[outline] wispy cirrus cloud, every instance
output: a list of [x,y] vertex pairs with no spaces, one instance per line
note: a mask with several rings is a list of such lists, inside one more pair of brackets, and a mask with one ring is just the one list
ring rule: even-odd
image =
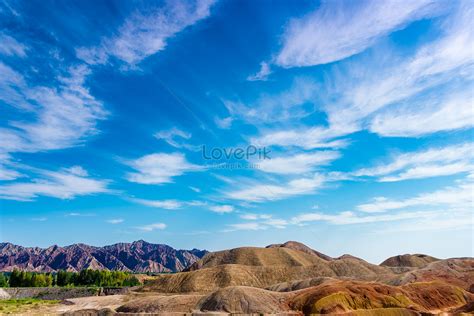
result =
[[30,219],[33,221],[39,222],[43,222],[47,221],[47,218],[45,217],[38,217]]
[[474,159],[474,144],[470,143],[463,143],[444,147],[432,148],[415,152],[398,154],[392,157],[390,162],[372,167],[358,170],[352,174],[357,177],[365,176],[372,177],[377,177],[380,182],[389,182],[449,175],[472,171],[474,167],[473,161]]
[[472,105],[474,85],[470,82],[465,84],[463,88],[458,88],[453,91],[443,92],[438,91],[431,96],[422,98],[413,102],[410,102],[395,109],[388,109],[376,115],[370,123],[369,130],[382,136],[391,137],[418,137],[437,132],[464,129],[474,126],[474,112],[472,109]]
[[165,209],[172,210],[178,209],[182,207],[183,205],[184,204],[180,201],[176,200],[156,200],[136,199],[135,198],[131,200],[133,201],[146,206]]
[[179,1],[165,1],[161,7],[151,8],[148,6],[146,10],[135,12],[125,20],[115,35],[107,38],[103,38],[98,46],[92,47],[83,47],[76,49],[76,53],[79,58],[92,65],[107,63],[111,57],[113,57],[132,66],[134,66],[146,58],[159,52],[165,49],[168,40],[175,36],[186,28],[209,16],[211,8],[215,2],[214,0],[181,0]]
[[70,212],[64,215],[67,217],[93,217],[97,215],[94,213],[84,213],[74,212]]
[[214,120],[217,126],[222,129],[229,129],[231,126],[233,121],[233,117],[229,116],[224,118],[217,117],[216,116]]
[[191,207],[205,206],[207,203],[202,201],[198,201],[194,200],[190,201],[184,201],[172,199],[160,200],[153,200],[145,199],[131,198],[130,201],[150,207],[171,210],[181,209],[181,208],[190,206]]
[[83,168],[78,166],[73,166],[75,167],[62,169],[58,171],[40,170],[36,170],[38,174],[38,178],[34,178],[29,182],[15,182],[0,186],[0,199],[6,199],[24,201],[31,201],[40,196],[45,196],[63,199],[71,199],[75,197],[100,193],[110,193],[113,191],[108,188],[109,181],[91,178]]
[[304,127],[296,129],[285,129],[269,130],[265,131],[258,136],[251,138],[251,143],[261,146],[300,147],[304,149],[327,148],[339,148],[347,146],[348,142],[346,139],[337,139],[357,131],[358,129],[355,125],[342,125],[328,128],[319,126],[313,127]]
[[267,62],[264,62],[260,63],[260,70],[256,73],[247,77],[247,80],[250,81],[266,81],[271,73],[272,72],[270,66]]
[[474,62],[471,46],[474,36],[470,22],[474,17],[474,8],[466,1],[460,1],[444,12],[439,27],[439,36],[435,39],[419,46],[413,54],[395,54],[387,50],[385,46],[375,48],[371,54],[340,63],[332,67],[318,95],[322,105],[321,110],[327,114],[327,126],[270,129],[261,131],[259,135],[251,139],[253,143],[269,146],[299,146],[307,149],[333,142],[339,142],[343,136],[363,130],[367,130],[385,136],[420,137],[437,132],[457,130],[472,127],[474,123],[471,108],[472,69]]
[[294,217],[290,220],[292,224],[300,225],[312,222],[327,222],[336,225],[344,225],[363,224],[381,222],[388,222],[406,220],[417,219],[435,214],[436,213],[428,211],[408,212],[403,212],[395,214],[366,215],[359,215],[350,211],[333,214],[329,214],[317,212],[309,213],[304,213]]
[[430,0],[423,0],[407,3],[394,0],[381,2],[374,0],[366,0],[353,2],[341,1],[323,1],[315,11],[300,19],[295,19],[290,22],[283,36],[283,46],[275,58],[275,64],[286,68],[319,65],[341,60],[364,51],[379,39],[415,20],[421,19],[437,13],[442,3]]
[[359,205],[356,207],[360,211],[370,213],[379,213],[394,210],[405,209],[418,206],[443,206],[447,208],[460,208],[471,209],[474,202],[473,190],[472,183],[462,183],[457,186],[451,187],[446,187],[437,191],[421,194],[417,196],[405,199],[398,200],[390,199],[383,197],[378,197],[373,200],[373,202]]
[[314,81],[308,78],[298,77],[293,82],[290,87],[280,92],[271,94],[263,93],[254,101],[248,104],[241,101],[229,100],[224,100],[223,102],[232,118],[238,118],[252,124],[259,125],[266,123],[284,122],[292,119],[301,118],[309,115],[315,111],[314,102],[318,92],[318,87]]
[[248,213],[244,213],[246,214],[241,214],[239,217],[242,219],[247,220],[251,220],[266,219],[270,219],[272,216],[268,214],[260,214]]
[[289,224],[286,220],[273,218],[272,217],[263,220],[231,224],[227,225],[227,229],[223,230],[225,232],[242,231],[246,231],[264,230],[273,228],[280,229],[284,229]]
[[0,43],[2,43],[2,45],[0,45],[0,54],[8,56],[26,57],[26,52],[28,49],[28,47],[22,43],[18,42],[15,38],[3,32],[0,32]]
[[210,206],[209,209],[213,212],[221,214],[230,213],[234,211],[234,207],[231,205],[213,205],[215,206]]
[[124,222],[124,220],[120,218],[115,218],[117,219],[112,219],[106,220],[107,223],[112,224],[119,224]]
[[32,113],[36,119],[28,121],[19,120],[9,121],[9,126],[0,129],[0,147],[2,152],[34,152],[72,147],[80,144],[89,136],[96,134],[98,121],[105,119],[108,114],[102,103],[93,97],[85,85],[85,80],[91,71],[86,67],[80,66],[68,68],[67,76],[57,78],[60,82],[56,87],[38,86],[30,86],[22,75],[0,61],[0,73],[10,75],[6,78],[0,79],[0,100],[17,108],[29,117]]
[[192,186],[188,186],[188,188],[197,193],[200,193],[201,191],[201,189],[197,187]]
[[144,232],[150,232],[156,230],[164,230],[167,226],[166,224],[162,223],[151,223],[153,224],[142,225],[144,226],[139,226],[135,227],[135,228]]
[[189,172],[203,171],[205,169],[201,166],[193,164],[187,161],[183,153],[173,153],[169,154],[165,153],[153,153],[134,160],[125,162],[127,165],[136,170],[136,172],[129,172],[127,175],[127,180],[138,183],[145,184],[160,184],[173,182],[173,178]]
[[271,159],[261,160],[258,162],[259,170],[270,173],[283,174],[301,174],[313,171],[317,167],[326,165],[340,157],[340,153],[336,151],[315,151],[317,152],[306,153],[302,153],[286,157],[276,157]]
[[289,181],[283,185],[270,183],[264,184],[257,182],[251,182],[244,185],[243,187],[226,192],[225,195],[228,199],[239,200],[249,202],[259,202],[279,200],[294,196],[302,195],[312,193],[323,186],[325,182],[325,177],[321,175],[317,174],[312,177],[304,178],[297,178]]
[[0,180],[4,181],[13,180],[18,178],[22,176],[20,172],[16,170],[14,170],[16,164],[11,161],[11,157],[9,154],[0,152]]
[[168,130],[163,130],[155,133],[154,136],[156,138],[164,141],[170,145],[176,148],[184,148],[189,150],[196,151],[200,149],[200,146],[190,145],[182,140],[188,140],[191,138],[192,134],[175,127]]

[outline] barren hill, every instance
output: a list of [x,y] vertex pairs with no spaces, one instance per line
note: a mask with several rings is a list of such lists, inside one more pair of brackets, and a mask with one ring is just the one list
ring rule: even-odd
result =
[[402,267],[414,267],[421,268],[426,266],[432,262],[441,260],[427,255],[421,254],[406,254],[404,255],[400,255],[391,257],[387,259],[380,264],[381,266]]
[[445,312],[452,312],[458,310],[469,310],[474,301],[474,295],[458,287],[440,282],[431,282],[413,283],[397,287],[374,282],[366,282],[328,279],[323,283],[300,290],[285,292],[279,292],[247,286],[230,286],[200,295],[194,294],[142,296],[123,305],[116,311],[131,313],[155,313],[169,311],[187,313],[198,311],[208,313],[212,312],[246,314],[262,313],[269,314],[281,313],[288,314],[338,314],[356,312],[363,315],[415,315]]
[[474,295],[465,291],[460,288],[455,286],[437,282],[425,283],[416,283],[410,284],[400,287],[391,286],[377,283],[367,283],[356,281],[334,281],[325,283],[315,287],[311,287],[297,292],[292,299],[291,305],[293,309],[301,311],[305,314],[331,314],[348,312],[358,310],[379,310],[378,314],[384,314],[380,309],[395,308],[409,311],[425,313],[437,312],[455,309],[474,301]]
[[174,293],[185,292],[206,292],[229,286],[249,286],[263,288],[279,283],[317,277],[346,277],[369,281],[376,280],[387,281],[396,278],[396,274],[389,268],[371,264],[360,259],[348,258],[325,260],[315,253],[297,250],[285,247],[276,247],[272,246],[267,248],[249,247],[237,248],[228,250],[209,253],[196,262],[182,273],[169,275],[161,275],[145,286],[144,291],[170,292]]
[[423,268],[408,272],[400,276],[396,281],[391,284],[401,285],[416,282],[434,282],[432,281],[442,282],[458,286],[474,294],[474,258],[453,258],[432,262]]
[[278,248],[280,247],[292,249],[304,252],[308,254],[316,255],[317,256],[323,259],[329,261],[334,259],[331,257],[315,250],[307,246],[302,243],[294,241],[288,241],[282,244],[272,244],[267,246],[266,248]]
[[321,263],[322,259],[312,254],[288,248],[272,248],[244,247],[209,253],[205,255],[202,259],[197,261],[185,271],[191,271],[206,268],[214,267],[226,264],[236,264],[248,266],[309,266]]

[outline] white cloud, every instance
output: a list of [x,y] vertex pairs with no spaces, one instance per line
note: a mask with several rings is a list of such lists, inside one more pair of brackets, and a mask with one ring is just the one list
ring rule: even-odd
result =
[[261,94],[256,101],[249,104],[245,104],[239,101],[225,100],[223,102],[232,117],[241,119],[249,123],[260,125],[264,123],[284,122],[298,118],[302,118],[314,113],[315,109],[314,103],[318,92],[318,86],[313,80],[306,78],[300,77],[295,79],[289,88],[281,92],[274,94]]
[[241,214],[239,217],[245,220],[251,220],[266,219],[270,219],[272,216],[268,214],[259,214],[248,213],[244,214]]
[[[229,232],[243,230],[265,230],[271,228],[284,229],[289,224],[288,221],[282,219],[272,218],[271,215],[258,215],[254,218],[250,216],[240,216],[244,219],[248,219],[253,220],[250,222],[231,224],[227,225],[228,229],[225,229],[224,232]],[[260,221],[254,221],[258,219]]]
[[16,39],[2,32],[0,32],[0,54],[2,54],[8,56],[13,56],[24,57],[26,56],[26,52],[28,48],[23,44],[18,42]]
[[454,187],[447,187],[437,191],[428,193],[424,193],[411,198],[400,200],[393,200],[382,197],[375,198],[373,202],[365,204],[358,205],[357,208],[359,211],[371,213],[383,212],[402,209],[419,206],[430,206],[434,207],[439,206],[443,206],[449,208],[460,208],[471,209],[474,203],[474,199],[472,183],[462,183]]
[[197,193],[200,193],[201,191],[201,189],[197,188],[198,187],[188,186],[188,188]]
[[256,73],[247,77],[247,80],[250,81],[266,81],[271,73],[272,72],[270,66],[267,62],[261,62],[260,65],[260,70]]
[[335,151],[317,151],[317,152],[297,154],[297,155],[286,157],[279,157],[270,159],[266,159],[258,161],[259,170],[261,170],[265,172],[281,174],[300,174],[312,171],[315,167],[329,164],[329,163],[338,158],[341,155]]
[[441,164],[425,165],[411,168],[397,175],[393,176],[389,176],[380,178],[380,182],[392,182],[405,180],[410,179],[414,179],[427,178],[431,177],[452,175],[460,173],[468,172],[474,170],[474,166],[472,163],[464,162],[456,162],[458,163],[446,164]]
[[0,165],[0,180],[4,181],[9,180],[13,180],[21,176],[22,175],[18,172],[14,170],[3,167],[5,166]]
[[258,230],[263,230],[267,228],[267,227],[256,222],[250,222],[246,223],[242,223],[232,224],[227,225],[229,228],[223,231],[225,232],[229,232],[243,230],[249,230],[253,231]]
[[276,64],[286,68],[293,67],[310,66],[329,63],[346,58],[363,51],[374,43],[379,38],[388,34],[393,31],[403,27],[410,22],[433,14],[437,10],[436,2],[431,0],[423,0],[407,2],[402,2],[398,0],[383,1],[371,0],[353,2],[341,1],[324,1],[317,10],[303,18],[292,20],[283,35],[283,46],[275,59]]
[[203,201],[191,200],[193,201],[188,201],[184,202],[185,205],[192,206],[205,206],[209,203]]
[[437,176],[451,175],[464,172],[472,171],[474,167],[472,162],[474,158],[474,145],[471,143],[464,143],[438,148],[432,148],[425,150],[416,152],[399,154],[394,156],[391,162],[370,168],[361,169],[353,173],[354,176],[362,176],[379,177],[379,181],[386,182],[400,181],[410,179],[415,179],[432,177]]
[[166,228],[167,226],[166,224],[162,223],[152,223],[154,224],[143,225],[145,226],[141,226],[135,227],[139,230],[146,232],[150,232],[156,230],[162,230]]
[[439,214],[432,214],[407,222],[400,223],[396,225],[391,225],[390,227],[386,227],[380,231],[381,233],[394,232],[418,232],[427,230],[440,231],[466,228],[471,229],[474,223],[473,218],[472,211],[460,210],[451,210],[449,209],[444,212],[439,212]]
[[231,127],[233,120],[233,118],[231,117],[227,117],[223,118],[215,117],[215,119],[214,119],[217,126],[222,129],[228,129]]
[[14,168],[16,164],[11,162],[11,158],[8,154],[0,152],[0,180],[2,181],[13,180],[18,178],[22,176],[18,171],[12,169]]
[[230,213],[234,211],[234,207],[230,205],[214,205],[216,206],[212,206],[208,208],[213,212],[222,214],[226,213]]
[[207,203],[202,201],[198,201],[194,200],[190,201],[181,201],[172,199],[164,200],[152,200],[132,198],[131,201],[140,204],[151,207],[164,209],[173,210],[180,209],[186,206],[196,207],[203,206],[207,205]]
[[281,219],[269,219],[262,223],[264,223],[264,224],[272,227],[281,229],[285,228],[288,224],[289,223],[285,220]]
[[154,200],[136,199],[132,199],[132,201],[146,206],[165,209],[172,210],[178,209],[182,207],[183,205],[184,204],[180,201],[176,200]]
[[173,153],[169,154],[165,153],[156,153],[154,154],[147,155],[132,161],[126,162],[126,164],[138,171],[136,172],[131,172],[127,174],[127,179],[132,182],[147,184],[156,184],[169,183],[173,182],[172,178],[189,172],[202,171],[203,167],[189,163],[183,154],[179,153]]
[[164,141],[170,145],[176,148],[184,148],[195,151],[200,149],[201,147],[188,144],[183,142],[182,139],[187,140],[191,138],[192,134],[179,129],[175,127],[173,129],[160,131],[154,134],[154,138],[160,139]]
[[30,219],[33,221],[42,222],[47,221],[47,218],[45,217],[39,217],[35,218]]
[[[39,196],[47,196],[62,199],[71,199],[77,196],[89,195],[99,193],[108,193],[113,192],[107,188],[108,181],[94,179],[88,176],[84,169],[80,169],[84,172],[79,176],[69,169],[64,169],[57,171],[38,170],[39,178],[32,179],[32,182],[17,182],[0,186],[0,198],[24,201],[29,201],[33,200]],[[80,170],[77,167],[72,170]]]
[[380,222],[385,222],[406,220],[411,219],[422,218],[433,214],[433,212],[428,212],[422,211],[420,212],[404,212],[395,214],[367,215],[361,216],[351,212],[343,212],[336,214],[314,213],[304,213],[294,217],[291,219],[291,223],[298,225],[304,225],[305,223],[312,222],[322,221],[337,225],[343,225],[360,224]]
[[253,183],[246,185],[246,187],[232,191],[226,193],[226,196],[231,199],[237,200],[241,200],[249,202],[260,202],[284,199],[293,196],[308,194],[313,192],[324,184],[325,180],[323,176],[317,174],[313,177],[309,178],[301,178],[292,180],[282,185]]
[[106,221],[107,223],[112,224],[119,224],[124,222],[124,220],[120,218],[116,218],[118,219],[110,219]]
[[103,38],[99,46],[88,48],[83,47],[76,50],[76,53],[79,58],[90,64],[103,64],[107,62],[110,57],[114,57],[124,62],[133,66],[139,63],[144,59],[165,49],[168,40],[187,27],[192,25],[201,20],[207,18],[210,14],[210,10],[215,1],[213,0],[185,0],[181,1],[166,1],[162,7],[158,8],[151,8],[147,5],[147,10],[142,12],[136,12],[126,19],[114,37],[107,38]]
[[[375,198],[372,203],[365,204],[356,206],[356,211],[348,211],[332,214],[320,212],[312,212],[299,214],[286,222],[293,225],[305,225],[312,222],[326,222],[335,225],[347,225],[390,222],[400,222],[400,224],[392,224],[380,232],[390,231],[393,227],[393,231],[404,231],[413,230],[416,224],[420,225],[419,229],[432,229],[424,226],[432,224],[441,230],[452,229],[456,227],[470,227],[472,220],[474,198],[472,187],[474,177],[469,176],[461,180],[456,181],[457,185],[443,188],[436,191],[420,194],[414,197],[400,200],[391,200],[384,197]],[[390,213],[379,214],[390,210]],[[426,206],[429,210],[425,210]]]
[[[437,131],[437,128],[426,124],[425,120],[432,121],[439,116],[435,112],[451,113],[451,117],[446,117],[447,124],[440,122],[439,130],[446,130],[451,128],[457,128],[461,125],[454,122],[460,116],[453,116],[455,112],[445,108],[450,106],[461,107],[465,108],[465,93],[459,95],[456,88],[444,88],[446,95],[442,95],[444,104],[433,108],[433,104],[425,105],[417,110],[413,103],[427,102],[431,103],[439,97],[442,84],[454,83],[460,86],[461,91],[466,88],[466,80],[470,80],[474,58],[469,48],[474,38],[474,33],[470,27],[474,15],[472,6],[460,1],[458,11],[450,15],[441,27],[444,33],[436,40],[420,47],[413,56],[401,59],[394,56],[390,58],[374,58],[372,62],[368,60],[361,64],[349,63],[347,71],[343,70],[334,83],[341,88],[336,94],[341,94],[336,104],[328,107],[329,119],[332,125],[338,125],[352,123],[362,124],[365,118],[370,126],[371,115],[388,106],[383,117],[402,116],[398,113],[407,114],[407,128],[413,129],[411,114],[424,112],[429,118],[420,120],[421,125],[418,130],[406,131],[407,135],[421,135]],[[425,94],[435,87],[434,93],[436,97],[426,100]],[[407,106],[401,109],[397,105],[401,102]],[[461,104],[456,103],[458,99],[463,100]],[[425,133],[420,129],[429,128]]]
[[275,145],[285,147],[300,147],[305,149],[326,148],[339,148],[347,146],[347,140],[341,139],[334,139],[354,132],[358,130],[358,128],[348,125],[333,128],[315,127],[290,130],[272,130],[264,132],[262,135],[252,138],[250,143],[260,146],[270,146]]
[[421,46],[412,54],[397,54],[385,47],[378,47],[368,56],[360,56],[332,67],[318,93],[317,97],[327,117],[327,127],[317,126],[288,129],[263,130],[252,142],[261,145],[296,146],[308,149],[322,147],[329,142],[336,141],[349,134],[362,130],[367,129],[385,136],[421,136],[436,132],[454,130],[472,127],[472,99],[469,95],[472,86],[474,57],[471,47],[474,40],[471,22],[474,18],[474,9],[468,1],[454,3],[455,10],[450,8],[439,26],[441,34],[435,39]]
[[9,79],[0,79],[0,99],[9,104],[34,115],[37,120],[29,121],[10,121],[10,127],[0,129],[0,147],[2,152],[31,152],[67,148],[81,144],[85,138],[97,133],[96,125],[99,120],[105,119],[107,113],[102,104],[92,96],[84,85],[86,77],[90,72],[87,68],[82,66],[70,68],[67,77],[58,77],[59,83],[55,88],[40,86],[29,87],[22,75],[0,62],[0,73],[11,73]]
[[395,110],[389,109],[375,116],[371,122],[369,127],[370,131],[386,137],[416,137],[442,131],[447,131],[473,127],[474,125],[473,94],[474,86],[470,83],[466,83],[462,91],[457,91],[451,92],[447,95],[438,92],[432,97],[427,99],[423,98],[417,102],[412,102]]
[[71,212],[64,215],[67,217],[93,217],[97,215],[93,213],[81,213],[75,212]]

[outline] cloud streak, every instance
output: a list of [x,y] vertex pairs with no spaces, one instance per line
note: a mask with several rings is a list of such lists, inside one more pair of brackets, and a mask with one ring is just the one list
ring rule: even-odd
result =
[[126,161],[125,163],[132,168],[136,170],[136,172],[131,172],[127,174],[127,180],[131,182],[146,184],[160,184],[173,182],[173,178],[184,174],[190,172],[202,171],[205,168],[188,162],[183,154],[179,153],[173,153],[169,154],[165,153],[156,153],[147,155],[132,161]]
[[354,172],[353,176],[360,177],[366,176],[371,177],[377,177],[379,182],[390,182],[450,175],[472,171],[474,167],[472,162],[474,158],[474,145],[471,143],[464,143],[437,148],[431,148],[426,150],[410,153],[405,153],[396,155],[391,158],[392,161],[385,164],[380,164],[374,167],[361,169]]
[[62,199],[71,199],[80,196],[102,193],[110,193],[113,191],[108,188],[108,181],[95,179],[91,178],[85,170],[77,165],[72,168],[64,169],[57,171],[37,170],[40,177],[34,179],[30,182],[17,182],[0,186],[0,199],[6,199],[24,201],[31,201],[40,196],[45,196]]
[[283,185],[270,184],[251,183],[242,188],[227,192],[225,197],[235,200],[240,200],[248,202],[259,202],[279,200],[294,196],[302,195],[312,193],[319,188],[321,188],[325,182],[325,178],[318,174],[317,174],[312,177],[292,179]]
[[76,50],[77,57],[92,65],[103,64],[107,63],[111,57],[132,66],[136,65],[146,58],[159,52],[165,49],[168,40],[174,37],[186,28],[209,16],[211,8],[215,2],[214,0],[181,0],[179,1],[166,1],[162,7],[156,8],[149,8],[145,11],[137,11],[126,19],[114,36],[102,39],[99,45],[94,47],[81,47]]
[[96,126],[99,121],[105,119],[108,114],[102,103],[94,98],[85,86],[85,80],[91,71],[86,67],[80,66],[69,68],[67,76],[58,78],[60,83],[56,88],[41,86],[30,87],[23,76],[14,70],[0,62],[0,73],[9,75],[9,78],[0,79],[0,100],[36,116],[36,120],[30,121],[10,121],[10,127],[0,128],[0,151],[7,152],[34,152],[72,147],[81,144],[87,137],[98,133]]
[[154,223],[150,224],[141,226],[138,226],[135,228],[144,232],[151,232],[155,230],[162,230],[166,229],[167,225],[163,223]]
[[303,174],[314,170],[318,166],[322,166],[326,165],[340,157],[339,153],[335,151],[318,151],[310,153],[302,153],[287,157],[278,157],[265,160],[261,160],[258,162],[259,170],[270,173],[283,174]]
[[435,14],[438,10],[435,0],[423,0],[406,3],[395,0],[386,1],[366,0],[353,2],[341,1],[323,1],[320,7],[315,11],[300,19],[295,19],[290,22],[283,36],[283,46],[275,58],[275,64],[286,68],[319,65],[341,60],[364,51],[382,37],[398,29],[402,28],[410,22]]

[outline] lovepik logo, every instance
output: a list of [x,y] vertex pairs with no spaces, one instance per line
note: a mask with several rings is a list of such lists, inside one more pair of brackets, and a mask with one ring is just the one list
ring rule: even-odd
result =
[[260,160],[271,159],[269,154],[272,151],[266,147],[259,148],[253,145],[250,145],[243,148],[239,147],[229,148],[217,147],[207,148],[204,144],[202,147],[202,157],[206,160],[248,160],[252,158],[258,159]]

